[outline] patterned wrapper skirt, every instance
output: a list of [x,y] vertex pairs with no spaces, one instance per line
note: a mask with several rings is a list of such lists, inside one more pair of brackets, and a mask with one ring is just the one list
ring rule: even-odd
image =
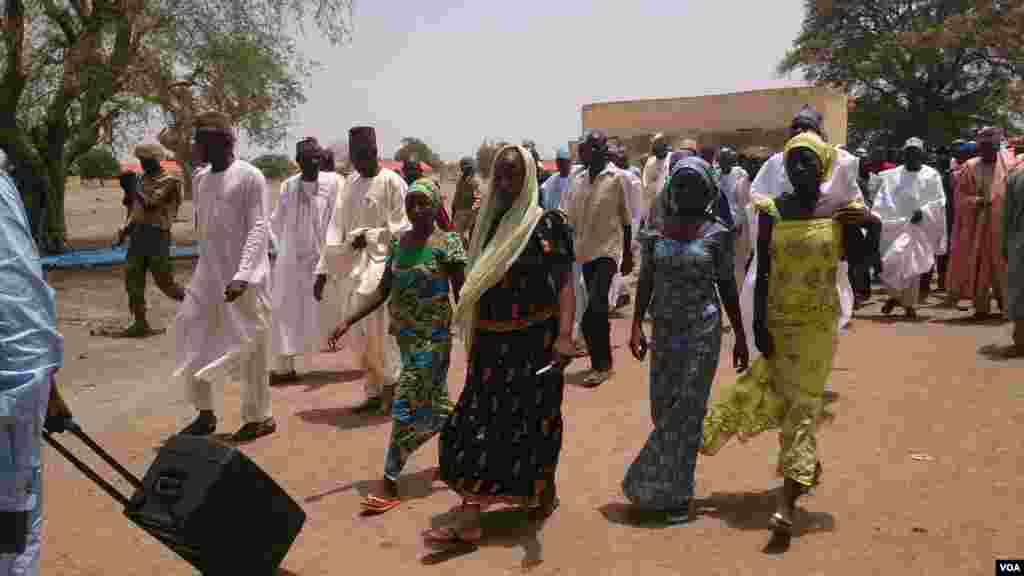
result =
[[534,506],[539,504],[541,494],[552,484],[561,448],[563,424],[561,409],[564,386],[563,373],[551,369],[538,377],[537,372],[551,362],[553,345],[558,329],[557,317],[511,332],[477,331],[468,368],[466,385],[440,436],[440,477],[455,491],[471,503]]
[[654,428],[636,459],[628,468],[623,484],[623,492],[632,503],[645,509],[670,511],[685,509],[694,494],[694,479],[697,457],[702,441],[702,429],[712,382],[718,365],[721,343],[721,327],[717,309],[711,306],[713,315],[698,326],[687,326],[683,323],[655,319],[650,366],[650,398]]

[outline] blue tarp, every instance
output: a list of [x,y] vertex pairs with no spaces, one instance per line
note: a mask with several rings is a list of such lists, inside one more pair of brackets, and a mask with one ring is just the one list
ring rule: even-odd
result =
[[[127,246],[109,249],[76,251],[41,258],[43,269],[62,269],[85,268],[117,265],[126,262]],[[171,257],[176,259],[181,258],[194,258],[199,256],[197,246],[171,246]]]

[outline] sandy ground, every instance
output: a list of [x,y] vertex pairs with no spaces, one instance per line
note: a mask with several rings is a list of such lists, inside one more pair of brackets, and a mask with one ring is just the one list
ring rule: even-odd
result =
[[[878,302],[861,311],[841,345],[833,378],[835,421],[820,433],[825,482],[817,493],[801,501],[800,534],[784,556],[764,554],[775,498],[777,437],[768,434],[700,461],[697,479],[700,516],[692,525],[664,529],[637,521],[620,492],[621,477],[651,429],[646,366],[628,357],[628,320],[613,321],[617,378],[594,391],[578,387],[585,361],[570,367],[565,400],[566,434],[558,475],[562,506],[545,526],[531,525],[516,512],[492,512],[485,519],[486,541],[477,552],[423,567],[419,532],[448,511],[458,499],[430,479],[427,470],[437,463],[436,443],[430,443],[411,459],[399,488],[408,503],[380,518],[358,518],[358,498],[381,472],[389,428],[387,419],[357,417],[349,411],[362,397],[361,373],[353,370],[348,354],[318,355],[303,362],[305,381],[272,391],[279,432],[242,448],[301,502],[309,518],[284,564],[289,573],[305,576],[360,573],[487,574],[857,574],[992,574],[994,559],[1024,557],[1024,361],[995,361],[984,353],[987,346],[1008,343],[1009,327],[999,322],[976,326],[961,320],[968,312],[923,308],[918,323],[879,317]],[[128,323],[121,268],[51,273],[67,349],[66,366],[58,376],[81,424],[128,467],[142,474],[154,456],[156,447],[193,416],[179,385],[171,380],[175,341],[170,333],[142,341],[89,337],[90,327]],[[126,520],[115,503],[50,449],[46,449],[46,524],[43,575],[189,575],[195,571]],[[68,197],[72,245],[105,244],[122,216],[119,192],[87,190]],[[222,432],[229,432],[239,425],[240,387],[228,382],[223,387]],[[171,327],[175,305],[150,286],[151,322]],[[464,354],[456,350],[450,374],[451,390],[457,395],[464,382]],[[726,337],[716,386],[731,381],[731,337]],[[193,267],[185,261],[176,266],[180,281],[187,281]],[[174,229],[179,242],[189,240],[188,222]]]

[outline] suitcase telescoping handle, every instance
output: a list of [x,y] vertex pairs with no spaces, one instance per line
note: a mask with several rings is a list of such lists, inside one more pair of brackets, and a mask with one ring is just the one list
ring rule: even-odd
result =
[[[54,439],[52,433],[44,430],[44,437],[47,442],[85,475],[92,480],[109,495],[123,505],[127,506],[130,500],[109,482],[103,478],[84,462],[71,453],[68,449]],[[125,468],[85,433],[77,423],[69,419],[65,424],[65,429],[70,432],[99,456],[116,471],[136,489],[140,491],[143,487],[142,481]]]

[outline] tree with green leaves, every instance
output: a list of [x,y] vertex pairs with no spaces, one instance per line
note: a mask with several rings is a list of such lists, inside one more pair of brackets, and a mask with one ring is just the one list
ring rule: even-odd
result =
[[266,179],[271,180],[283,180],[297,172],[297,166],[293,166],[293,161],[287,155],[281,154],[264,154],[252,160],[251,163],[262,172]]
[[350,36],[351,0],[285,0],[277,3],[254,0],[135,0],[131,2],[108,0],[5,0],[1,2],[3,39],[0,48],[0,143],[14,165],[41,250],[51,253],[65,249],[64,191],[68,167],[97,144],[112,145],[117,134],[146,125],[155,115],[162,116],[168,127],[159,137],[162,144],[173,151],[190,180],[192,119],[204,108],[217,108],[231,116],[254,144],[275,145],[284,137],[293,109],[304,101],[303,92],[314,63],[297,50],[293,31],[312,25],[335,44]]
[[[780,64],[779,73],[786,74],[799,70],[809,82],[847,91],[854,100],[849,119],[851,143],[870,141],[890,146],[916,135],[935,143],[948,142],[984,124],[1007,126],[1011,118],[1009,102],[1013,87],[1021,78],[1021,43],[997,53],[985,37],[999,18],[985,17],[971,18],[976,27],[960,26],[951,30],[950,23],[974,15],[982,4],[971,0],[878,0],[870,2],[859,0],[805,0],[805,17],[800,34]],[[1007,5],[1022,3],[1018,1],[991,3]]]
[[433,151],[431,147],[422,140],[415,137],[402,138],[400,146],[393,156],[395,161],[403,162],[410,159],[414,159],[427,164],[436,170],[440,170],[443,165],[442,159]]
[[121,170],[120,164],[109,149],[104,147],[95,147],[85,153],[76,160],[77,170],[78,174],[83,182],[89,180],[95,180],[99,181],[117,178],[120,174]]

